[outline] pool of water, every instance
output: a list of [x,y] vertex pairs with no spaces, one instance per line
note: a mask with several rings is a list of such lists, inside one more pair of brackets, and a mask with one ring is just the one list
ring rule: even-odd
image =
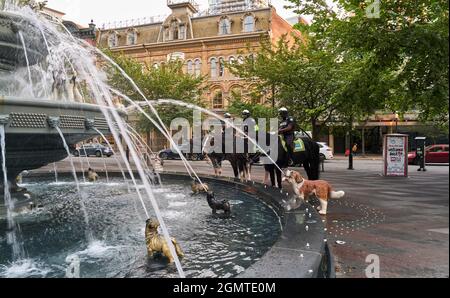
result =
[[[178,277],[175,265],[168,265],[164,258],[147,258],[144,233],[146,217],[135,190],[129,193],[126,183],[118,179],[109,184],[100,182],[95,184],[82,183],[81,188],[89,219],[89,226],[86,225],[75,184],[69,180],[58,183],[43,179],[25,181],[24,186],[33,194],[34,202],[45,206],[40,210],[16,215],[16,220],[20,226],[20,234],[27,255],[23,260],[12,262],[12,254],[6,238],[6,221],[0,218],[0,277],[66,277],[78,273],[70,268],[78,268],[80,277]],[[185,180],[164,180],[164,186],[155,188],[155,195],[171,235],[177,239],[186,256],[181,262],[187,277],[234,277],[259,260],[278,239],[282,233],[279,219],[272,209],[251,195],[243,193],[236,189],[217,184],[208,185],[216,192],[216,197],[230,200],[232,207],[232,217],[225,219],[212,215],[204,195],[191,195],[190,184]],[[88,229],[92,232],[94,240],[88,241],[86,235]],[[149,200],[145,199],[149,213],[153,212]]]

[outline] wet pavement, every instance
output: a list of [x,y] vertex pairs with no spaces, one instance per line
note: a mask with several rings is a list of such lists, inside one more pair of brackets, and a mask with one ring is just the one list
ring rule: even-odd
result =
[[[347,170],[347,161],[340,159],[326,162],[322,178],[332,183],[336,190],[343,190],[347,193],[343,199],[330,201],[328,215],[323,218],[327,228],[328,240],[335,258],[337,277],[366,277],[365,270],[369,264],[365,260],[370,254],[380,257],[380,277],[449,277],[449,165],[429,166],[427,172],[417,172],[417,167],[410,166],[410,178],[387,178],[380,175],[382,167],[380,160],[368,159],[355,160],[355,170]],[[186,172],[180,161],[166,161],[164,167],[166,171]],[[200,174],[212,174],[212,168],[205,162],[193,162],[193,167]],[[100,172],[104,167],[102,159],[89,158],[89,164]],[[264,176],[263,167],[255,166],[252,175],[254,180],[261,181]],[[57,164],[58,171],[69,171],[69,164],[67,160]],[[110,171],[117,167],[115,160],[111,158],[105,160]],[[233,172],[226,162],[224,168],[224,175],[230,176]],[[74,159],[78,168],[83,160],[84,168],[87,168],[87,159]],[[39,170],[46,172],[53,172],[53,165]]]

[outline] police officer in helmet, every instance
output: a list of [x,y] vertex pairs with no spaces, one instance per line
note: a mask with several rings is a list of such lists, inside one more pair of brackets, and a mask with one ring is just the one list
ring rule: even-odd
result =
[[279,135],[282,135],[287,146],[288,150],[289,157],[292,159],[294,147],[295,136],[296,124],[295,119],[291,116],[289,116],[289,114],[288,110],[284,107],[279,109],[279,115],[281,119],[279,126]]

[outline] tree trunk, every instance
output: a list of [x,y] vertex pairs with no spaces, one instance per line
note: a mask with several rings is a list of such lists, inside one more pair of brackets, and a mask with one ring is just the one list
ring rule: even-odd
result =
[[276,93],[275,89],[275,85],[273,83],[272,88],[272,107],[274,110],[276,105],[275,96],[275,91]]
[[318,142],[322,126],[317,124],[317,120],[315,119],[311,119],[312,131],[312,137],[314,141]]

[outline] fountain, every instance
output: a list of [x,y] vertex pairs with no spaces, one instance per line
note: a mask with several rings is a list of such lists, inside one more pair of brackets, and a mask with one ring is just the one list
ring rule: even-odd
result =
[[[12,191],[19,190],[15,181],[18,174],[25,170],[32,170],[66,158],[67,154],[56,128],[61,129],[70,148],[74,149],[75,144],[98,135],[96,129],[108,135],[109,127],[99,107],[95,105],[70,101],[60,101],[52,99],[20,98],[8,95],[3,95],[0,87],[0,125],[4,125],[6,136],[6,166],[8,174],[8,180]],[[27,69],[44,61],[49,53],[46,45],[47,41],[42,33],[41,29],[34,25],[33,21],[13,13],[0,11],[0,76],[14,76],[15,71],[25,68]],[[27,70],[29,75],[31,81],[31,71]]]
[[[187,161],[183,159],[188,175],[181,173],[164,173],[157,179],[165,183],[156,186],[151,183],[150,170],[138,152],[139,137],[128,129],[124,120],[125,112],[117,110],[112,101],[114,91],[107,85],[107,76],[98,68],[97,57],[113,65],[111,60],[98,50],[76,39],[56,20],[42,19],[40,15],[27,8],[4,11],[5,1],[0,0],[0,96],[1,178],[4,196],[0,196],[0,277],[259,277],[312,277],[326,275],[321,268],[328,267],[323,229],[318,214],[309,212],[307,204],[299,204],[298,209],[286,213],[285,194],[257,183],[198,175]],[[98,136],[107,142],[110,135],[114,137],[120,172],[105,171],[107,177],[96,183],[81,182],[72,158],[70,171],[57,168],[54,163],[67,157],[77,143]],[[162,232],[173,255],[175,250],[170,240],[169,227],[187,255],[182,261],[175,257],[175,268],[160,260],[146,259],[144,234],[145,220],[155,216],[161,224]],[[226,198],[232,206],[232,215],[228,218],[219,218],[212,215],[205,197],[187,195],[192,178],[207,182],[217,196]],[[152,112],[144,114],[173,143],[170,135],[151,104],[131,79],[130,82],[143,97]],[[24,175],[19,187],[15,179],[22,171],[37,169],[49,164],[55,173],[31,173]],[[20,209],[30,196],[23,195],[25,186],[31,195],[33,202],[43,208],[29,212]],[[125,156],[125,143],[130,151],[130,162]],[[7,7],[16,7],[7,0]],[[3,199],[7,208],[1,209]],[[7,225],[3,216],[6,212]]]

